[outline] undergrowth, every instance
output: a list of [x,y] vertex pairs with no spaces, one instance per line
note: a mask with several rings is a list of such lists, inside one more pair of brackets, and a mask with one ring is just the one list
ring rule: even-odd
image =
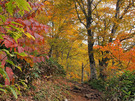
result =
[[87,82],[87,84],[88,84],[93,88],[103,92],[105,94],[104,99],[106,101],[134,101],[135,99],[135,71],[131,72],[130,71],[127,71],[123,72],[123,74],[121,74],[111,77],[105,81],[104,81],[100,79],[94,80]]

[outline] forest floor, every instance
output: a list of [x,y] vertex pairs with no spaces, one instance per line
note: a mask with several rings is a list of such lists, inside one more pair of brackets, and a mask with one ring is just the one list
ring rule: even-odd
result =
[[[59,77],[55,78],[46,78],[41,80],[39,79],[34,81],[33,84],[33,89],[30,89],[25,92],[25,93],[18,97],[18,99],[16,101],[103,101],[102,97],[102,93],[97,90],[93,89],[89,86],[88,85],[75,82]],[[11,98],[10,98],[5,101],[13,101],[15,100],[11,100]]]

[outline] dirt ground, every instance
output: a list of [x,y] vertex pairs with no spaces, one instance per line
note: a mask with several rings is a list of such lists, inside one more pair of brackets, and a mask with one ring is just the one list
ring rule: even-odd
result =
[[21,95],[23,96],[18,96],[18,99],[16,100],[12,97],[12,98],[10,97],[5,100],[2,101],[104,101],[102,98],[102,93],[94,89],[93,89],[89,86],[88,85],[75,82],[70,81],[65,79],[66,78],[54,78],[52,79],[48,79],[50,80],[44,79],[40,80],[40,79],[35,81],[34,83],[33,81],[33,85],[37,88],[35,89],[31,89],[26,92],[23,94]]
[[86,84],[82,84],[75,82],[70,82],[67,80],[60,80],[59,82],[65,83],[66,85],[70,86],[70,89],[66,89],[70,92],[71,97],[69,99],[68,97],[66,101],[103,101],[102,96],[101,97],[102,93],[97,90],[93,89],[89,86]]

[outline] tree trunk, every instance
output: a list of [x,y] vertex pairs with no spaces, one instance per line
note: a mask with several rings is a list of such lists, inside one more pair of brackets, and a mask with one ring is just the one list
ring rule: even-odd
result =
[[72,49],[72,48],[71,46],[67,54],[66,61],[67,64],[66,69],[67,73],[68,72],[69,64],[68,60],[69,58],[70,52]]
[[[103,57],[102,56],[102,60],[99,60],[99,69],[100,73],[99,77],[103,80],[105,80],[106,76],[106,74],[102,72],[104,71],[104,70],[108,65],[107,61],[109,60],[106,56],[105,58]],[[106,54],[109,54],[109,51],[105,51]],[[103,51],[102,54],[103,55]]]
[[[91,75],[90,73],[90,80],[98,78],[96,76],[95,62],[94,57],[93,47],[94,43],[94,38],[93,38],[94,36],[92,30],[90,28],[92,24],[93,19],[92,18],[92,11],[96,8],[100,1],[95,5],[93,3],[94,0],[79,0],[81,1],[77,0],[74,0],[75,4],[75,8],[77,13],[78,19],[80,22],[81,23],[84,25],[87,31],[88,39],[88,53],[89,57],[90,69],[91,73],[90,71]],[[81,10],[84,16],[85,16],[85,21],[84,18],[82,20],[81,17],[81,13],[80,15],[79,10]],[[93,10],[92,7],[92,6],[94,6]],[[80,9],[78,9],[79,6]],[[77,5],[78,3],[78,7]]]
[[[120,6],[121,0],[117,0],[116,7],[116,8],[115,18],[118,22],[119,18]],[[114,24],[111,31],[111,35],[109,41],[110,42],[114,41],[113,40],[113,38],[116,32],[118,25],[117,26],[114,22]]]
[[[93,50],[93,46],[94,42],[91,42],[90,38],[91,40],[90,36],[88,36],[88,52],[90,65],[90,80],[96,79],[96,74],[95,63]],[[89,35],[89,33],[87,34]]]
[[94,56],[93,46],[94,44],[92,33],[92,31],[90,30],[87,31],[88,37],[88,52],[90,65],[90,80],[96,79],[97,78],[96,75],[95,63]]
[[83,84],[84,79],[83,81],[84,73],[84,66],[82,62],[82,74],[81,81]]
[[49,57],[52,57],[53,50],[53,46],[52,45],[49,51]]
[[92,23],[92,4],[91,0],[88,0],[87,8],[88,10],[88,15],[86,19],[86,24],[88,39],[88,51],[90,66],[90,72],[91,72],[90,76],[90,80],[96,79],[96,73],[95,64],[94,53],[93,48],[94,42],[93,37],[94,37],[93,33],[91,29],[88,29],[91,27]]

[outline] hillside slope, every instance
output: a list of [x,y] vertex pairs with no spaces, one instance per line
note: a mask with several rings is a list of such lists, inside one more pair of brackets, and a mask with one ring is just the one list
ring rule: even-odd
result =
[[[91,87],[85,84],[83,85],[79,83],[67,80],[67,79],[60,77],[55,78],[49,77],[51,78],[45,78],[41,80],[39,79],[34,81],[33,84],[33,89],[26,90],[28,91],[26,92],[20,96],[19,97],[16,101],[102,101],[101,93],[99,91],[92,89],[91,88]],[[11,98],[8,100],[6,101],[12,101]]]

